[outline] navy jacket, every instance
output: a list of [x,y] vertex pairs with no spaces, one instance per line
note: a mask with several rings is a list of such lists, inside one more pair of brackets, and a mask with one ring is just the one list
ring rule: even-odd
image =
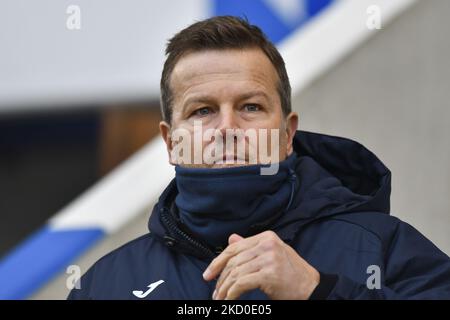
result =
[[[450,299],[450,258],[411,226],[390,215],[390,172],[375,155],[358,143],[347,139],[319,134],[298,131],[294,140],[294,148],[299,156],[296,168],[300,186],[292,208],[269,227],[321,273],[321,282],[311,298],[336,299]],[[68,299],[210,299],[216,283],[203,281],[202,274],[210,262],[218,254],[199,239],[195,239],[178,223],[174,201],[177,191],[176,184],[173,180],[163,193],[154,208],[149,223],[150,232],[113,251],[96,262],[81,280],[81,289],[73,289]],[[259,289],[243,294],[242,299],[262,299],[267,298]],[[379,269],[381,287],[374,281]]]

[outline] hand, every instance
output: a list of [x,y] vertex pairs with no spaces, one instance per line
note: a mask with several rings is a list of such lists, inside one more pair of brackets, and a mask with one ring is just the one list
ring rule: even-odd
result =
[[299,299],[304,300],[308,299],[320,280],[320,273],[297,254],[295,250],[285,243],[273,231],[267,231],[245,239],[236,234],[229,236],[229,244],[225,250],[210,263],[203,276],[207,282],[219,276],[213,296],[214,300],[227,299],[225,300],[236,299],[244,293],[251,290],[259,288],[270,298],[288,300]]

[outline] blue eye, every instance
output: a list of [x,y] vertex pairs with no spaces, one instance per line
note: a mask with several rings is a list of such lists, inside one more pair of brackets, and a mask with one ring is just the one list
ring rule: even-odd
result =
[[211,111],[209,107],[205,107],[198,109],[193,113],[197,116],[204,116],[208,115]]
[[260,110],[260,106],[255,104],[246,104],[244,107],[246,111],[253,112],[259,111]]

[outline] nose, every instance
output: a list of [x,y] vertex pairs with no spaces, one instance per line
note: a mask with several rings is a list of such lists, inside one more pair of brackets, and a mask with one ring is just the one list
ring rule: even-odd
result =
[[219,123],[217,128],[216,129],[220,130],[222,135],[225,135],[227,129],[238,129],[239,127],[238,115],[234,111],[232,107],[233,106],[223,106],[220,110],[220,123]]

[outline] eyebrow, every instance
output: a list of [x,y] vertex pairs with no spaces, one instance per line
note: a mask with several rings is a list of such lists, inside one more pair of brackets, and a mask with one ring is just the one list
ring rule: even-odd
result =
[[[185,107],[192,103],[197,102],[201,102],[208,103],[215,100],[214,96],[209,95],[205,94],[207,95],[200,95],[194,96],[189,98],[185,101],[184,106]],[[248,99],[253,97],[260,96],[264,97],[266,100],[270,100],[268,96],[265,91],[260,90],[256,90],[258,91],[252,91],[244,93],[238,96],[237,100],[240,101]]]

